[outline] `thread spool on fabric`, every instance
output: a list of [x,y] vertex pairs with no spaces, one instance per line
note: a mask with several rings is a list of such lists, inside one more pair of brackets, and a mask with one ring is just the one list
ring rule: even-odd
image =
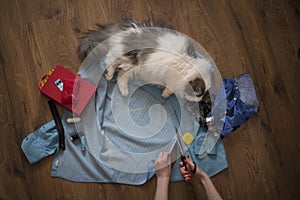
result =
[[84,136],[82,136],[80,137],[81,143],[81,150],[84,151],[85,151],[86,147],[86,141]]
[[67,123],[77,123],[81,121],[82,120],[78,117],[74,117],[76,118],[67,118],[66,122],[67,120]]

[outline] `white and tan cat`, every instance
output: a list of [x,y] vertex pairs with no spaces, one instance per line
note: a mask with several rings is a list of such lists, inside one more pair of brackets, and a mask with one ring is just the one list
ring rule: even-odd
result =
[[99,25],[99,29],[89,31],[81,38],[78,49],[79,56],[83,61],[91,51],[101,43],[106,46],[107,51],[106,60],[106,78],[108,81],[112,79],[115,73],[117,73],[117,81],[119,89],[122,95],[128,96],[128,85],[130,81],[137,80],[160,87],[165,87],[161,95],[166,98],[173,93],[181,98],[185,98],[190,101],[194,101],[199,102],[211,86],[209,62],[205,59],[197,57],[193,42],[187,37],[171,29],[162,23],[154,21],[138,21],[129,19],[123,21],[102,26]]

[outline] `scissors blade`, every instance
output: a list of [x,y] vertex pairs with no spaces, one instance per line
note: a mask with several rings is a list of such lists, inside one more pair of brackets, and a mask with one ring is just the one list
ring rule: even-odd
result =
[[176,133],[177,143],[179,144],[179,148],[181,156],[181,160],[185,168],[185,171],[187,171],[186,160],[186,158],[184,154],[183,147],[181,142],[181,138],[180,138],[178,130],[176,128]]
[[176,130],[176,134],[177,142],[178,143],[180,152],[183,157],[184,155],[183,146],[182,145],[178,130]]

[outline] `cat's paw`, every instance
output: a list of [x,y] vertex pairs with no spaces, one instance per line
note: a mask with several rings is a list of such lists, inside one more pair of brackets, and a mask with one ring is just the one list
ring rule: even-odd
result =
[[118,82],[119,89],[122,95],[126,97],[128,94],[128,88],[127,84],[121,81]]
[[120,85],[119,84],[119,89],[123,97],[124,96],[128,96],[128,87]]
[[108,71],[107,71],[105,75],[107,81],[109,81],[113,78],[113,74]]
[[170,88],[165,88],[162,93],[162,97],[167,98],[173,93],[172,90],[168,89]]

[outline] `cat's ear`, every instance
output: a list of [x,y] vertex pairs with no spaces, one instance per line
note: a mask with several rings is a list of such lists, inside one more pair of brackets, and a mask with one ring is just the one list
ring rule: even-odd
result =
[[191,81],[189,81],[189,86],[193,89],[195,96],[199,97],[204,95],[206,87],[205,84],[204,80],[200,78],[197,78]]

